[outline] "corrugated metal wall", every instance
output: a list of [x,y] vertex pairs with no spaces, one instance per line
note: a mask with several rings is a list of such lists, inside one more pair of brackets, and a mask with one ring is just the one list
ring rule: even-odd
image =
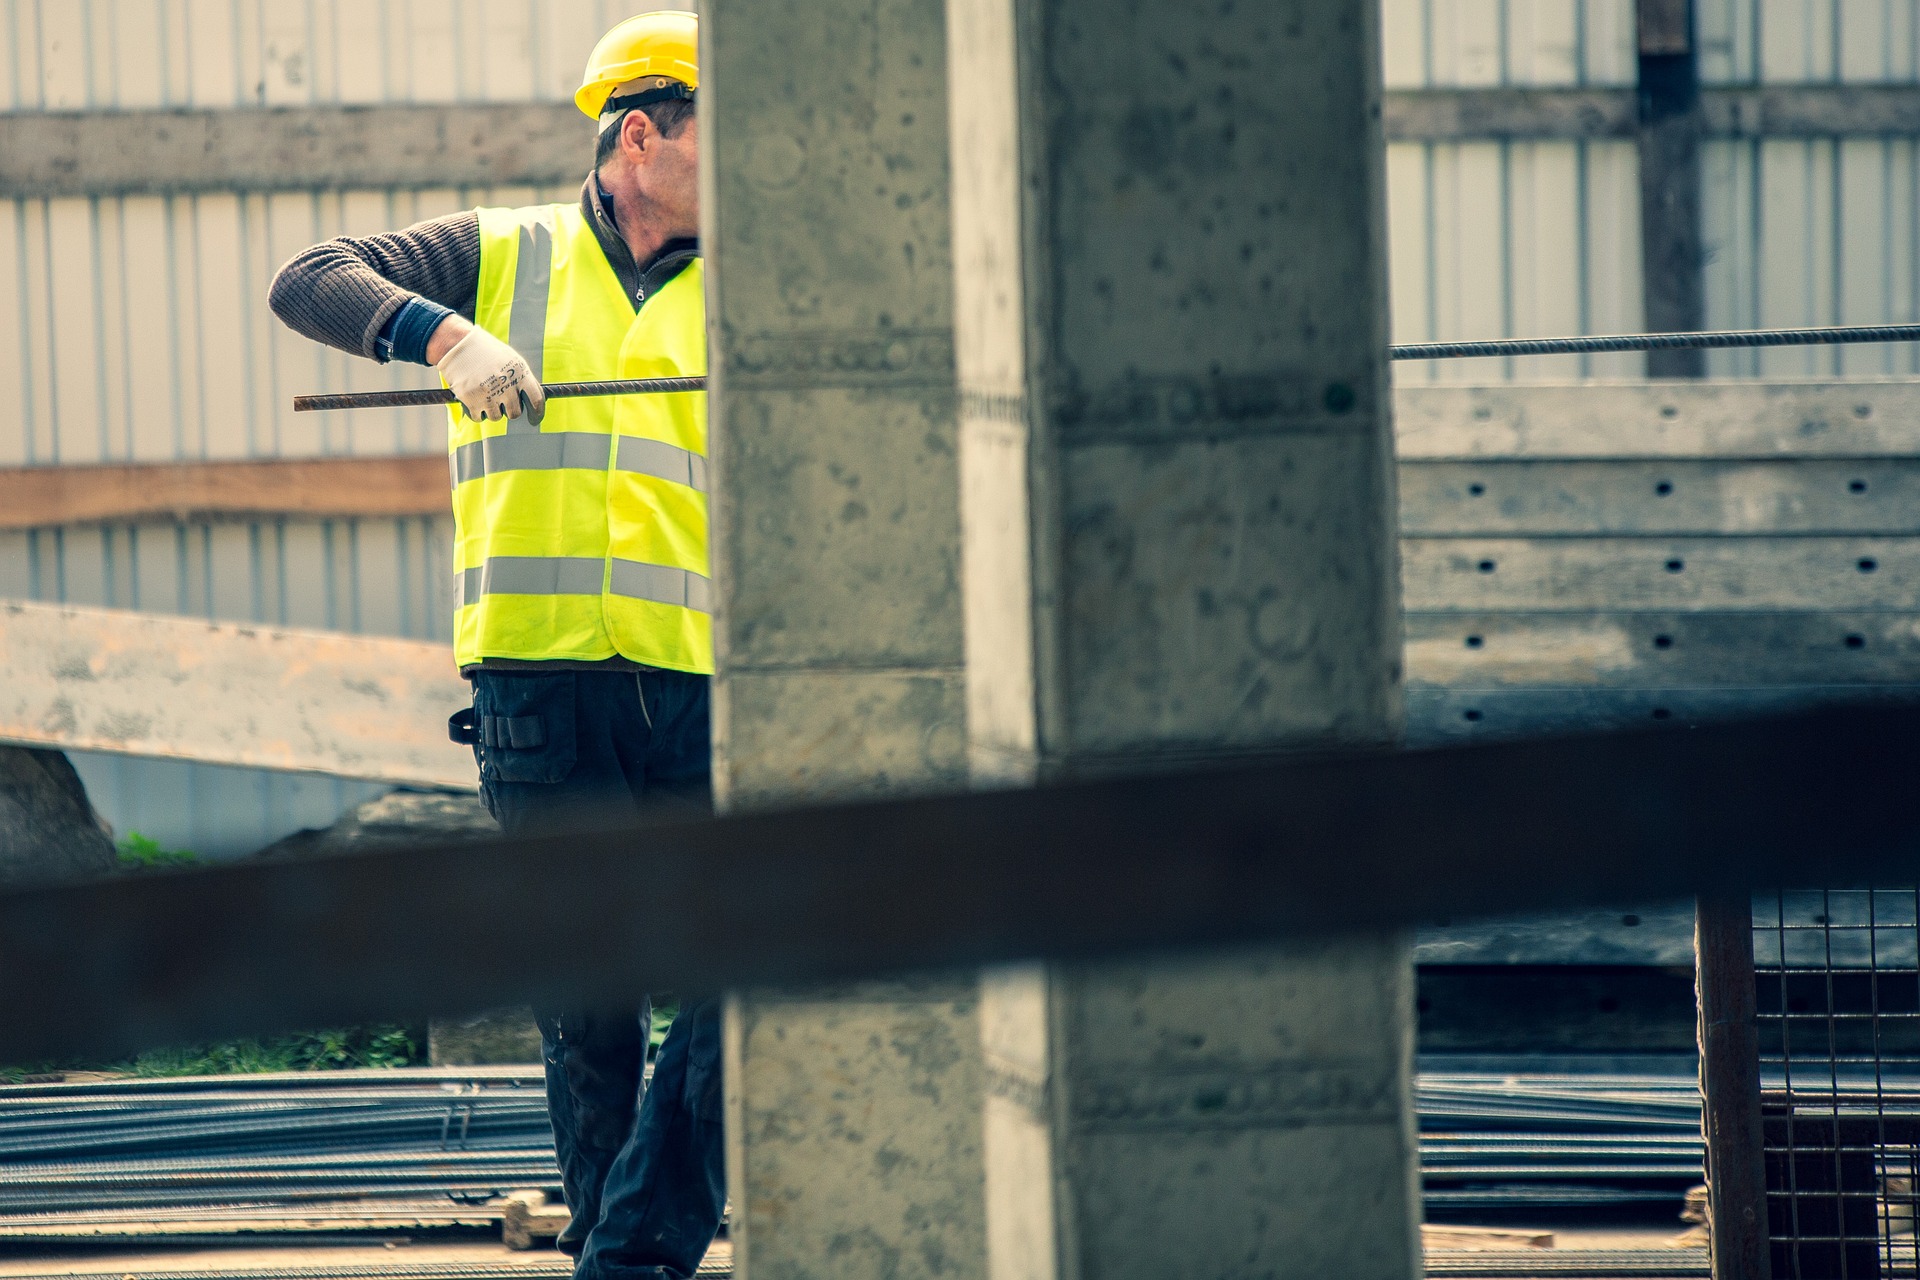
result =
[[[0,414],[19,425],[0,434],[0,466],[434,451],[444,446],[444,416],[435,410],[294,416],[287,407],[296,392],[433,384],[427,370],[378,367],[316,347],[281,327],[265,308],[266,286],[278,264],[309,243],[337,234],[369,233],[471,206],[574,198],[572,184],[552,189],[404,190],[0,201],[0,309]],[[567,98],[593,40],[618,18],[653,7],[644,0],[0,0],[0,108],[19,111]],[[439,520],[362,520],[136,526],[0,534],[0,595],[426,638],[447,636],[450,530]],[[350,782],[78,753],[74,759],[108,821],[176,846],[217,854],[248,851],[302,826],[322,825],[378,789]],[[581,172],[590,161],[591,133],[582,121]]]
[[[294,392],[426,383],[423,370],[379,370],[296,339],[265,312],[264,287],[278,262],[325,235],[378,230],[474,204],[571,197],[565,189],[185,196],[0,202],[0,306],[17,319],[0,343],[0,412],[21,425],[0,435],[0,465],[409,451],[438,448],[442,419],[430,412],[292,416],[285,407]],[[0,111],[563,98],[596,35],[649,0],[0,0]],[[1394,329],[1397,340],[1640,329],[1637,163],[1631,142],[1610,141],[1394,144],[1388,157]],[[71,530],[0,536],[0,594],[416,636],[442,636],[446,617],[446,530],[431,521],[356,521]],[[1920,286],[1920,142],[1857,140],[1710,143],[1706,175],[1709,323],[1731,325],[1913,320]],[[1382,0],[1388,87],[1625,86],[1634,81],[1633,0]],[[1910,82],[1920,75],[1920,0],[1699,0],[1705,74],[1712,82]],[[249,848],[297,826],[324,822],[367,790],[354,784],[87,756],[78,761],[111,821],[172,843],[216,851]],[[1882,347],[1711,354],[1711,369],[1726,375],[1920,370],[1920,350]],[[1637,377],[1638,356],[1456,362],[1399,368],[1402,381]]]
[[[1641,328],[1636,154],[1630,141],[1394,144],[1388,162],[1395,340],[1635,331]],[[1709,325],[1721,328],[1920,320],[1920,139],[1712,141],[1705,148],[1704,200]],[[1632,0],[1384,0],[1385,71],[1389,88],[1632,84],[1635,72]],[[1704,76],[1710,83],[1911,83],[1920,77],[1920,0],[1697,0]],[[1920,371],[1920,348],[1906,345],[1709,353],[1709,371],[1716,376],[1868,374]],[[1555,380],[1571,376],[1634,377],[1645,367],[1638,355],[1440,362],[1398,367],[1401,382]]]

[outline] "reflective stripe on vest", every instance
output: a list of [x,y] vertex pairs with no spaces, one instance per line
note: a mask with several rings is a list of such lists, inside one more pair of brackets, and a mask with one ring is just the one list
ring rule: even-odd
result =
[[[475,423],[452,407],[449,444],[456,530],[454,569],[456,659],[464,666],[490,658],[525,660],[600,660],[618,655],[649,665],[706,673],[712,670],[707,538],[704,394],[667,396],[680,406],[666,418],[646,414],[620,427],[616,399],[582,398],[549,401],[544,422]],[[580,207],[559,204],[521,209],[480,209],[481,267],[474,322],[514,346],[543,381],[587,381],[637,375],[622,372],[633,351],[649,366],[705,373],[704,319],[697,260],[681,272],[695,278],[691,291],[669,278],[636,313]]]
[[711,613],[711,582],[705,576],[682,569],[614,558],[609,575],[606,561],[582,557],[495,557],[479,567],[462,570],[456,577],[457,604],[477,602],[483,595],[601,595],[604,587],[613,595],[683,607],[705,614]]
[[[582,469],[604,471],[611,440],[607,434],[576,432],[544,432],[537,434],[512,434],[490,437],[460,446],[453,451],[453,483],[457,485],[491,474],[517,470]],[[660,441],[621,437],[613,447],[615,470],[653,476],[707,492],[707,460],[702,456]]]

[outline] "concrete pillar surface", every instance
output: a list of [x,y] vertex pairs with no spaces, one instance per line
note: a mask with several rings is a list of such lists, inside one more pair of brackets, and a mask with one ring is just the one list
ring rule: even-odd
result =
[[[800,6],[718,0],[703,6],[703,236],[708,251],[717,659],[714,705],[716,788],[727,809],[966,785],[966,756],[944,48],[940,0],[825,0]],[[729,1167],[736,1268],[751,1278],[981,1277],[985,1271],[977,982],[969,975],[809,990],[736,992],[726,1012]]]
[[[969,735],[973,776],[1002,784],[1292,750],[1391,744],[1400,730],[1400,637],[1386,366],[1385,248],[1376,15],[1371,0],[1282,0],[1177,13],[1136,0],[954,0],[949,11]],[[1417,1165],[1411,1104],[1412,978],[1405,938],[1373,937],[1194,958],[997,970],[983,984],[989,1273],[998,1280],[1140,1277],[1412,1277],[1419,1267]]]

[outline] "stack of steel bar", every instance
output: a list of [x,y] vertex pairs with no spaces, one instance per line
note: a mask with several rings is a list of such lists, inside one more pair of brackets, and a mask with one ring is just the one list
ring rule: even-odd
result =
[[1508,1209],[1582,1209],[1621,1205],[1671,1205],[1677,1214],[1687,1189],[1701,1181],[1703,1160],[1698,1089],[1692,1076],[1669,1073],[1602,1074],[1427,1071],[1420,1076],[1417,1092],[1425,1198],[1429,1211],[1478,1211]]
[[499,1217],[479,1207],[514,1189],[559,1189],[541,1081],[537,1071],[478,1068],[103,1081],[98,1083],[0,1086],[0,1238],[94,1238],[111,1235],[175,1238],[209,1228],[229,1232],[427,1229],[483,1226]]
[[[97,1238],[113,1234],[172,1239],[214,1229],[228,1233],[469,1228],[498,1220],[487,1202],[516,1189],[558,1190],[541,1079],[530,1070],[481,1068],[147,1080],[0,1087],[0,1238]],[[1698,1088],[1688,1075],[1429,1071],[1418,1081],[1422,1161],[1429,1210],[1580,1209],[1614,1205],[1679,1203],[1701,1176]]]

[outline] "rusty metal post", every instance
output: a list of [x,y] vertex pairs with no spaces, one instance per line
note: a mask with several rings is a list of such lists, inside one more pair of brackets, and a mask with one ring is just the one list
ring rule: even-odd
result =
[[1743,892],[1700,898],[1697,904],[1695,947],[1703,1127],[1707,1156],[1710,1252],[1714,1280],[1770,1280],[1770,1247],[1762,1125],[1751,898]]

